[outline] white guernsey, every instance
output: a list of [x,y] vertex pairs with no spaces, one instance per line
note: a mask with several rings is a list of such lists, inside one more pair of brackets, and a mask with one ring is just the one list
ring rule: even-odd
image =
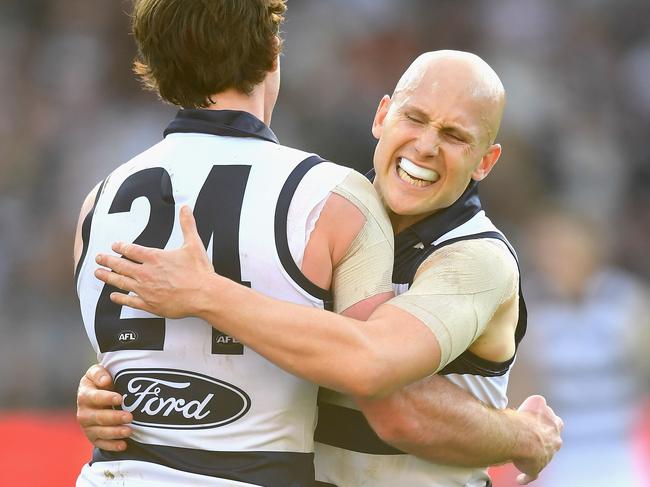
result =
[[[320,309],[331,308],[333,302],[348,307],[372,296],[391,291],[390,276],[393,254],[391,226],[371,184],[361,174],[300,151],[279,145],[271,131],[251,115],[241,112],[234,121],[228,111],[182,110],[168,129],[164,140],[114,171],[103,183],[87,219],[84,252],[79,264],[77,286],[85,328],[101,363],[114,377],[116,390],[123,394],[123,408],[133,414],[133,436],[128,451],[120,455],[96,449],[91,463],[84,468],[78,485],[94,485],[109,472],[130,485],[221,485],[309,486],[313,481],[313,434],[316,417],[317,385],[285,372],[234,338],[197,319],[167,320],[113,303],[108,297],[114,289],[95,278],[95,253],[108,250],[116,238],[164,248],[177,248],[183,240],[176,217],[181,204],[192,204],[202,240],[216,270],[245,285],[278,299]],[[331,193],[347,199],[362,213],[365,224],[333,273],[332,294],[309,281],[298,269],[319,216]],[[349,277],[359,268],[380,270],[354,282]],[[242,132],[238,138],[218,135],[235,126]]]

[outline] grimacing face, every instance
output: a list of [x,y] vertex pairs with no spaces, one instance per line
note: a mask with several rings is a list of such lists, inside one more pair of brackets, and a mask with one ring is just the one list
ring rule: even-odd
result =
[[432,79],[433,73],[427,73],[411,87],[395,94],[392,99],[386,95],[381,101],[373,122],[372,133],[378,140],[374,156],[374,165],[376,176],[374,183],[388,211],[396,233],[410,225],[450,205],[458,199],[472,179],[481,180],[486,177],[502,152],[499,144],[490,144],[489,105],[483,98],[470,96],[462,86],[449,80],[440,82]]

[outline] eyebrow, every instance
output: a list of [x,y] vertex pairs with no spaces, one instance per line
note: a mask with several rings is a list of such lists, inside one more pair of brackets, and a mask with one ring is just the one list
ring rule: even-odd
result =
[[[441,130],[445,132],[454,132],[470,141],[470,142],[474,142],[475,138],[469,131],[460,125],[453,122],[445,122]],[[411,112],[417,116],[428,120],[430,119],[429,115],[424,111],[418,107],[411,104],[406,103],[400,108],[404,112]]]
[[467,140],[471,142],[475,139],[470,132],[460,126],[452,123],[448,123],[443,126],[442,131],[450,133],[455,133]]

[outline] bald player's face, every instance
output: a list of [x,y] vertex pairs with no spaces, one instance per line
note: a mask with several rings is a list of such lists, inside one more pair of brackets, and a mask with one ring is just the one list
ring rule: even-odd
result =
[[452,79],[434,79],[433,74],[426,74],[395,94],[392,100],[387,95],[381,100],[373,125],[373,135],[379,140],[374,154],[374,165],[376,173],[375,186],[384,201],[396,232],[439,210],[448,207],[460,197],[471,179],[481,180],[485,177],[500,154],[500,146],[490,145],[489,119],[486,115],[485,101],[472,95],[462,83],[457,83]]

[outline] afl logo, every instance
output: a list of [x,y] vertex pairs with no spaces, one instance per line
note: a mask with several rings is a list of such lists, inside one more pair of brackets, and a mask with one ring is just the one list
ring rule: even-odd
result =
[[118,341],[121,343],[128,343],[133,342],[138,340],[139,336],[137,332],[129,330],[127,330],[119,332],[118,337]]
[[170,369],[126,369],[115,375],[115,389],[123,395],[123,409],[133,414],[133,424],[142,426],[169,429],[203,429],[219,427],[232,423],[246,414],[251,406],[250,398],[244,391],[229,383],[199,373]]

